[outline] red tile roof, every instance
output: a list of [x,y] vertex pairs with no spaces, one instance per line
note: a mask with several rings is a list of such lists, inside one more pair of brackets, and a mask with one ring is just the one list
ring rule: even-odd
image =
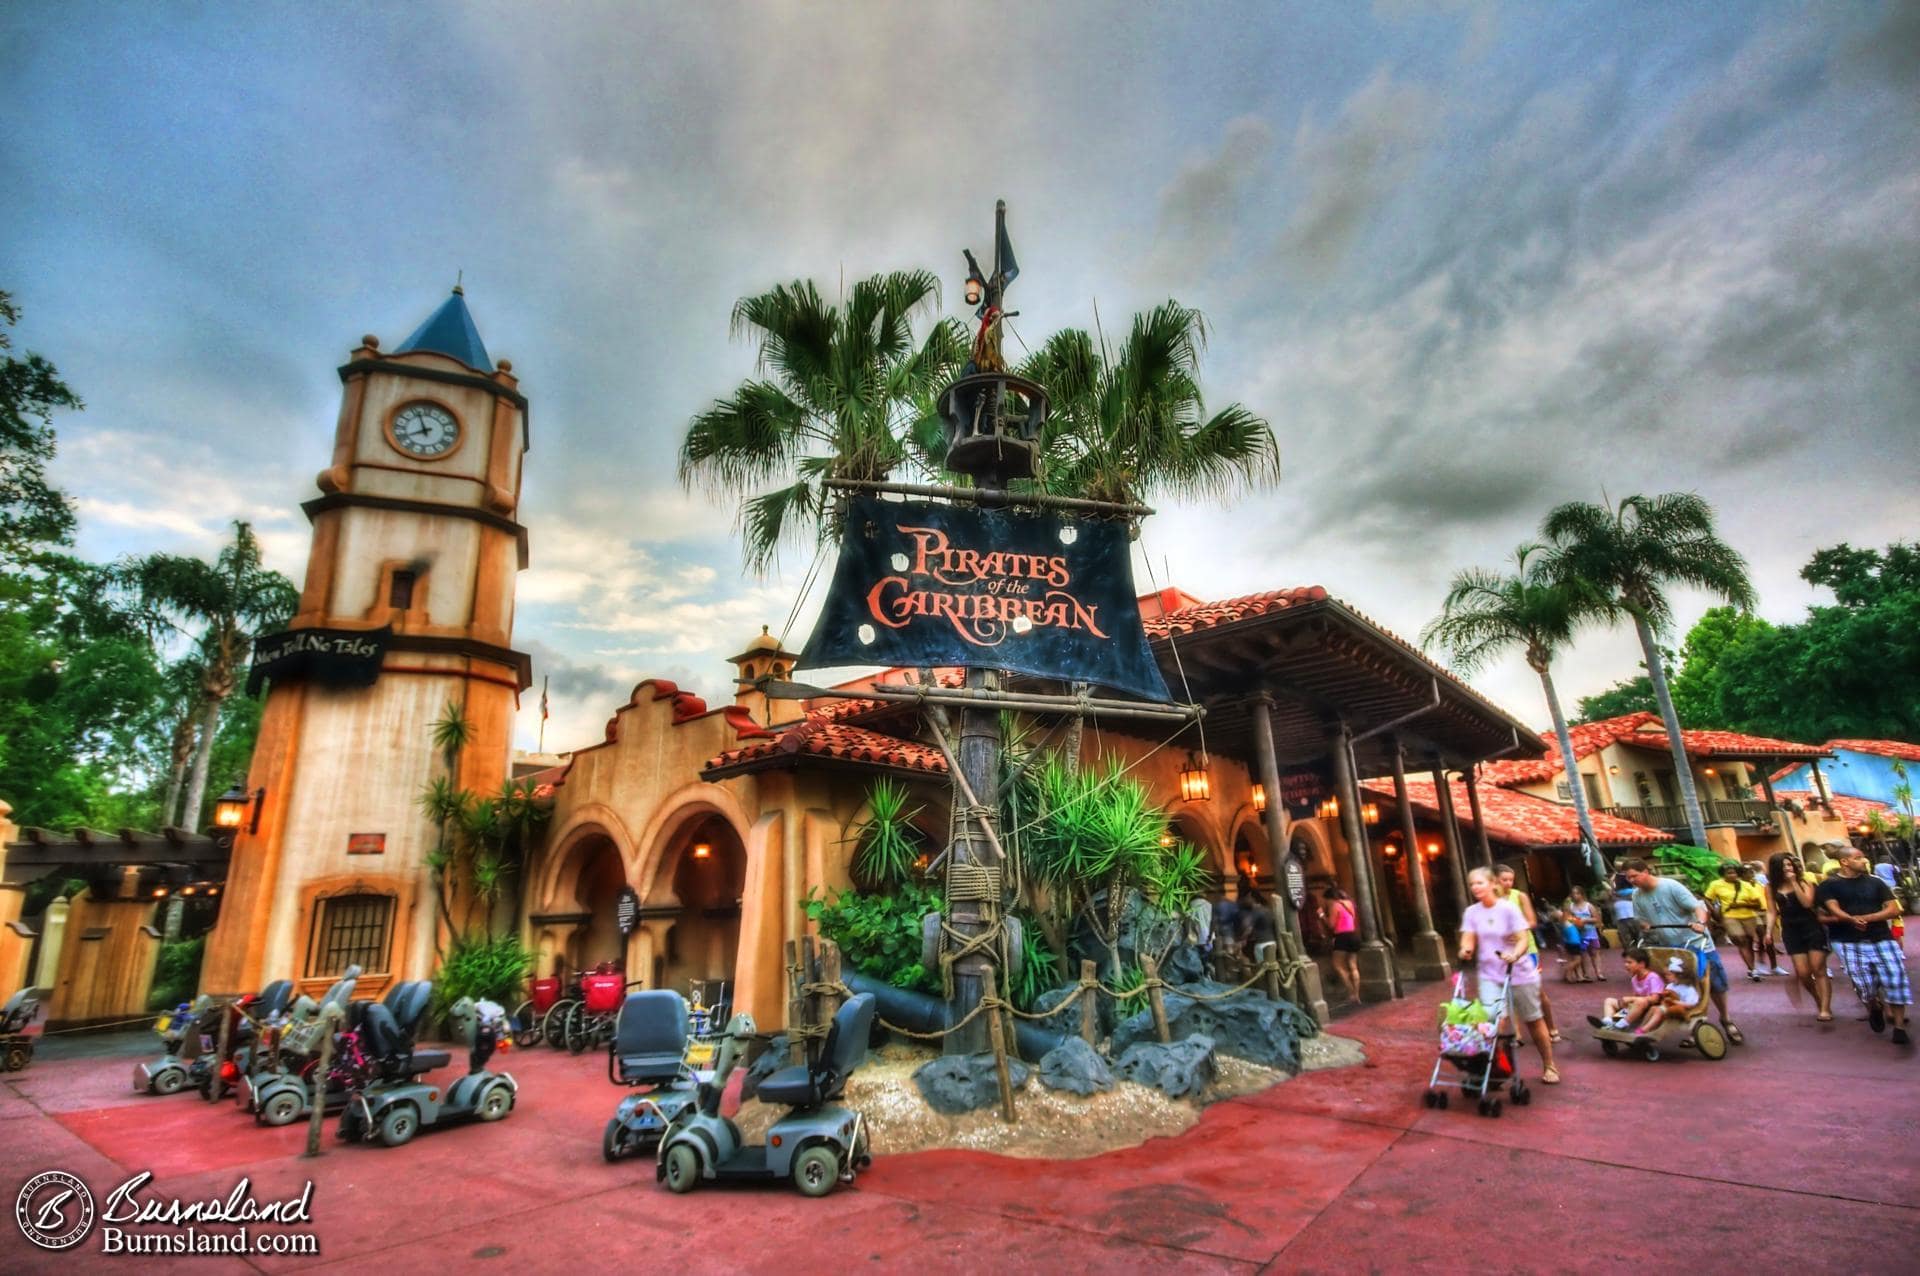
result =
[[[1578,822],[1573,807],[1515,791],[1483,786],[1479,791],[1488,839],[1514,846],[1578,846],[1579,840]],[[1665,832],[1598,812],[1590,812],[1595,835],[1602,847],[1657,846],[1673,841]],[[1407,779],[1409,802],[1429,816],[1438,820],[1439,813],[1434,784],[1429,780]],[[1464,783],[1454,781],[1450,786],[1456,814],[1463,828],[1472,828],[1471,807]],[[1392,803],[1392,787],[1375,781],[1362,786],[1371,795]]]
[[710,777],[716,772],[734,773],[805,756],[932,774],[946,775],[946,763],[938,748],[815,716],[785,729],[772,738],[752,742],[709,759],[702,772]]
[[1149,640],[1164,637],[1171,633],[1188,634],[1295,606],[1324,601],[1328,598],[1327,591],[1319,585],[1263,592],[1226,600],[1202,603],[1148,618],[1143,623]]
[[[1890,804],[1870,799],[1856,797],[1835,793],[1832,798],[1833,813],[1851,829],[1868,822],[1870,815],[1877,812],[1885,818],[1894,812]],[[1816,804],[1817,800],[1813,792],[1778,790],[1775,796],[1781,802],[1794,800],[1809,808]]]
[[[1725,731],[1684,729],[1681,733],[1688,757],[1746,759],[1777,757],[1801,760],[1830,755],[1827,747]],[[1590,756],[1608,745],[1618,743],[1652,750],[1669,751],[1670,742],[1657,713],[1642,711],[1568,728],[1576,759]],[[1497,787],[1541,782],[1552,778],[1564,769],[1553,733],[1540,734],[1549,752],[1541,759],[1496,761],[1484,764],[1479,777]]]
[[1828,750],[1846,750],[1880,755],[1904,761],[1920,763],[1920,745],[1892,740],[1850,739],[1834,739],[1826,742],[1824,747]]

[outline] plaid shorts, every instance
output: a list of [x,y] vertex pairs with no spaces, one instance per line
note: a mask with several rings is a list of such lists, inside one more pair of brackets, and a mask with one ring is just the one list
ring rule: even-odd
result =
[[1844,950],[1845,968],[1858,995],[1865,1001],[1878,999],[1887,1004],[1904,1006],[1912,1003],[1911,984],[1903,950],[1899,942],[1890,939],[1884,941],[1835,943],[1836,950]]

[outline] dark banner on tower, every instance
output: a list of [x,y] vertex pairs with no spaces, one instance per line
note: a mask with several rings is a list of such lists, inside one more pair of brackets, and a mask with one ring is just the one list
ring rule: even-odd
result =
[[256,696],[263,680],[281,682],[301,677],[334,685],[366,686],[377,682],[386,648],[393,634],[390,626],[375,630],[300,629],[264,636],[255,641],[252,664],[247,679],[247,694]]
[[804,668],[862,665],[998,668],[1061,681],[1082,681],[1161,702],[1171,699],[1142,629],[1131,576],[1126,523],[1046,514],[862,498],[852,500],[830,595],[798,665]]

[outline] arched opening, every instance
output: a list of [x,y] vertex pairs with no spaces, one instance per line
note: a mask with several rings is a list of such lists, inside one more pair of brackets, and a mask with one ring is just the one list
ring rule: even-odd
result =
[[1238,832],[1234,846],[1234,871],[1236,876],[1248,878],[1259,890],[1268,891],[1273,890],[1276,881],[1270,846],[1263,830],[1258,824],[1246,823]]
[[574,899],[587,920],[576,927],[568,946],[569,965],[576,970],[590,970],[601,962],[623,962],[626,943],[619,932],[616,909],[618,896],[626,881],[625,866],[616,843],[606,834],[592,834],[575,850],[580,866],[575,880]]
[[695,981],[706,982],[704,1001],[713,1005],[724,995],[716,985],[733,981],[741,928],[741,899],[745,883],[746,858],[743,844],[728,820],[709,812],[697,816],[672,834],[661,857],[653,885],[643,896],[644,913],[673,909],[661,943],[652,948],[653,970],[645,973],[651,986],[692,993]]

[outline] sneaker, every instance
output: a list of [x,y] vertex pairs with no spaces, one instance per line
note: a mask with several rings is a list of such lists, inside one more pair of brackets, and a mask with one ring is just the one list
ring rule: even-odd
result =
[[1789,969],[1775,965],[1772,969],[1772,974],[1780,976],[1790,976],[1793,972]]
[[1749,975],[1750,981],[1759,982],[1762,978],[1762,974],[1758,969],[1748,971]]
[[1868,1012],[1868,1022],[1871,1030],[1877,1034],[1883,1032],[1886,1026],[1885,1010],[1880,1002],[1876,1001],[1869,1005]]
[[1604,1028],[1612,1026],[1611,1022],[1597,1015],[1589,1014],[1586,1019],[1592,1027],[1599,1028]]
[[1905,1028],[1901,1027],[1895,1027],[1892,1032],[1891,1039],[1894,1044],[1901,1045],[1909,1044],[1910,1040],[1909,1036]]

